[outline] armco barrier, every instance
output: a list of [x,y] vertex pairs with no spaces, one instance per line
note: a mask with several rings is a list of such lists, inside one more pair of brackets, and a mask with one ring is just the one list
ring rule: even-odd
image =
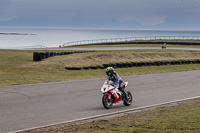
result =
[[151,66],[155,66],[170,65],[174,65],[189,64],[200,64],[200,59],[196,59],[192,60],[181,60],[165,61],[167,60],[163,61],[155,61],[143,62],[145,61],[139,62],[130,62],[120,63],[102,64],[101,66],[97,66],[81,67],[64,67],[68,70],[79,70],[83,69],[87,70],[92,69],[104,69],[108,67],[122,68],[133,67]]
[[72,52],[33,52],[33,61],[41,61],[46,58],[55,56],[66,55],[76,53],[80,53],[93,52],[97,52],[95,51],[76,51]]

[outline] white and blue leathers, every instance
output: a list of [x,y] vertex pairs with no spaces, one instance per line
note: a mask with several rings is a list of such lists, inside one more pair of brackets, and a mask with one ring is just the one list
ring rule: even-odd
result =
[[108,78],[108,82],[109,80],[114,82],[114,86],[117,88],[121,88],[125,86],[124,85],[123,81],[120,76],[119,76],[117,72],[113,71],[113,74],[112,75],[108,75],[107,80]]

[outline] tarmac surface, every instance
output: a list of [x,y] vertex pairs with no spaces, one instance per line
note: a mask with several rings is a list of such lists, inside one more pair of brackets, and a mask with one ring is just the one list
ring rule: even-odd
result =
[[151,105],[158,104],[171,101],[200,96],[200,70],[195,70],[193,71],[176,72],[153,74],[126,76],[122,77],[124,81],[128,81],[129,83],[127,89],[132,93],[133,97],[133,102],[131,106],[125,107],[122,103],[114,105],[112,109],[105,109],[102,104],[102,94],[100,91],[100,89],[103,84],[105,79],[94,79],[82,80],[47,83],[24,85],[9,86],[5,87],[0,87],[0,133],[9,132],[40,126],[67,121],[109,113]]
[[[22,49],[25,50],[130,50],[145,49],[161,49],[161,47],[87,47],[89,48],[85,47],[87,48],[38,48],[40,49],[35,48],[27,49]],[[184,47],[186,48],[182,47],[183,48],[179,47],[167,47],[167,49],[171,49],[182,50],[200,50],[200,48],[190,48]]]

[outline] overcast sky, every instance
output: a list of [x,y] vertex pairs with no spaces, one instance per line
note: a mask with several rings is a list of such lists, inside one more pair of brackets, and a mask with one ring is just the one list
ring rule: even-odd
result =
[[22,26],[45,27],[70,27],[93,28],[115,28],[138,29],[165,29],[196,30],[200,30],[200,0],[0,0],[0,26]]

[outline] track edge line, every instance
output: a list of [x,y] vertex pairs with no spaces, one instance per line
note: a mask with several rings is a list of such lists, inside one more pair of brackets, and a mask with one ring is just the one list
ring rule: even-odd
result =
[[113,115],[127,112],[140,110],[154,107],[168,104],[173,103],[184,101],[195,99],[196,99],[200,98],[200,96],[197,96],[193,97],[182,99],[171,101],[157,104],[153,104],[153,105],[146,106],[135,108],[124,110],[110,113],[98,115],[88,117],[72,120],[67,121],[56,123],[51,124],[35,127],[25,129],[19,130],[8,132],[6,133],[18,133],[27,131],[32,130],[43,128],[50,127],[50,126],[54,126],[62,124],[70,123],[80,121],[92,119],[103,117],[111,115]]

